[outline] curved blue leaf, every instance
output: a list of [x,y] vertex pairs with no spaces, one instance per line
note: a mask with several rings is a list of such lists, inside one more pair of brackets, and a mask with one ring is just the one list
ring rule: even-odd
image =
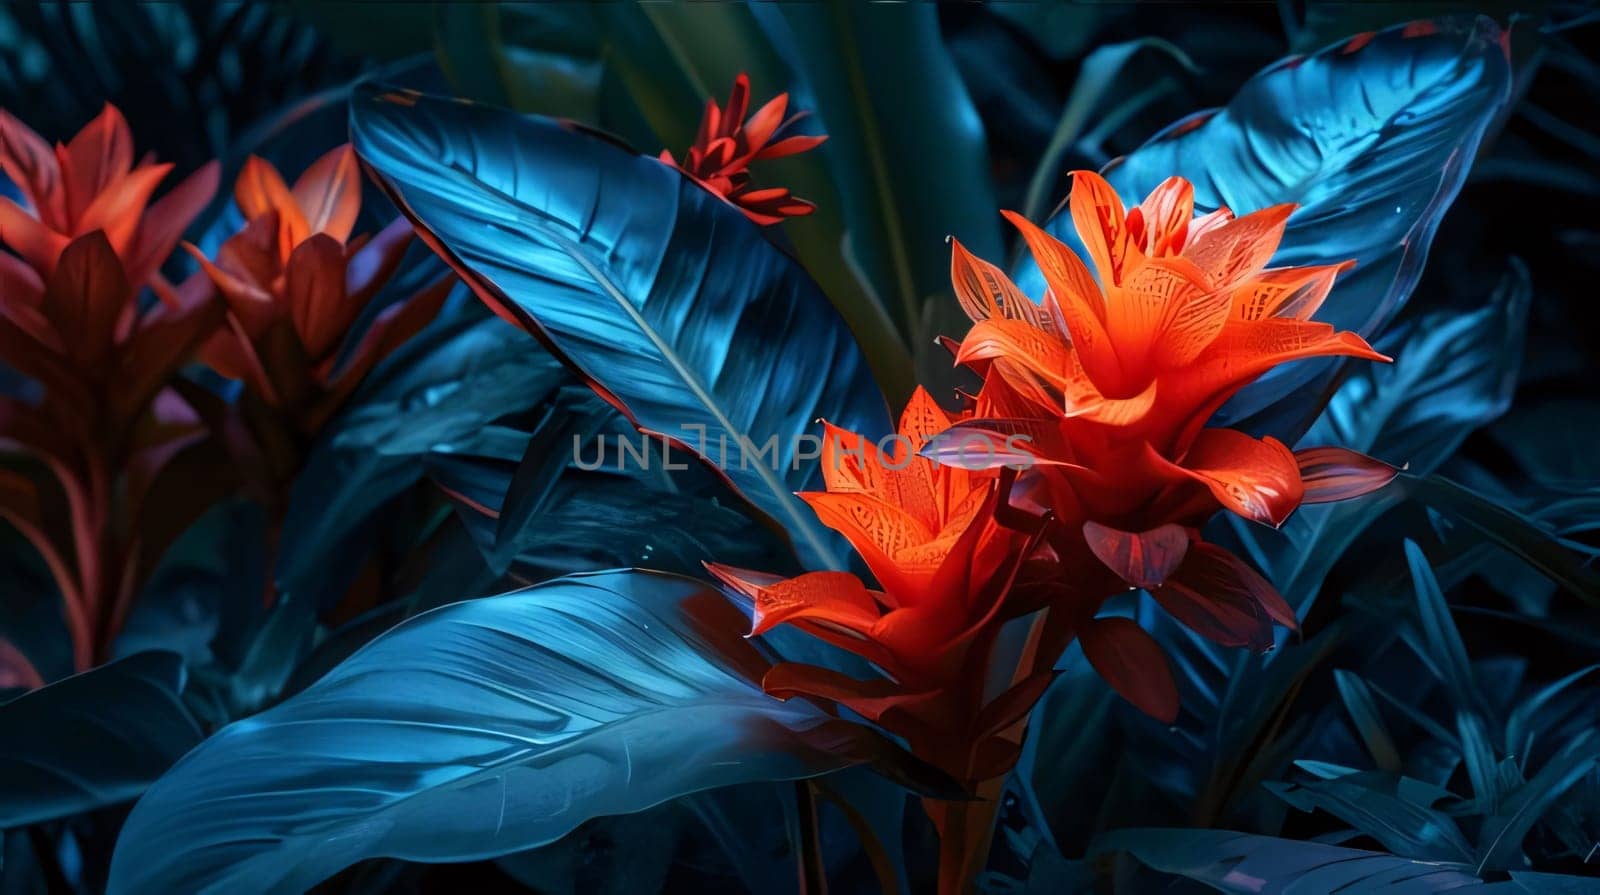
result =
[[1428,895],[1447,891],[1455,895],[1526,892],[1514,882],[1487,883],[1472,874],[1472,867],[1458,863],[1417,861],[1377,852],[1221,830],[1193,829],[1124,829],[1102,836],[1091,850],[1091,856],[1122,851],[1153,870],[1203,883],[1218,891],[1243,895],[1340,892],[1349,895]]
[[200,726],[181,699],[186,677],[182,660],[175,652],[144,652],[56,682],[0,705],[0,829],[22,827],[132,800],[203,737]]
[[[728,444],[731,458],[720,470],[746,498],[790,533],[807,564],[839,566],[838,541],[793,494],[819,481],[819,464],[807,460],[799,440],[819,417],[875,437],[889,431],[888,410],[848,329],[801,267],[770,242],[739,211],[672,168],[556,122],[477,105],[367,86],[352,101],[351,124],[356,149],[427,239],[488,301],[552,344],[596,389],[640,426],[695,448]],[[775,456],[760,455],[771,439]]]
[[690,579],[635,570],[567,577],[513,594],[458,603],[416,617],[374,640],[309,688],[256,717],[231,725],[190,753],[137,804],[123,829],[111,866],[110,893],[302,891],[349,864],[377,855],[420,861],[463,861],[502,855],[550,842],[592,817],[632,812],[691,792],[743,782],[806,777],[875,758],[893,759],[891,771],[917,767],[870,729],[832,717],[805,701],[779,702],[750,682],[766,665],[738,632],[749,622],[717,593]]
[[[1226,107],[1197,113],[1172,125],[1133,153],[1111,164],[1104,173],[1126,202],[1137,202],[1165,178],[1178,174],[1194,182],[1197,210],[1226,206],[1241,215],[1277,203],[1299,203],[1272,264],[1283,266],[1357,260],[1357,267],[1340,278],[1317,318],[1368,337],[1375,336],[1403,304],[1418,281],[1437,225],[1460,189],[1484,133],[1509,98],[1511,74],[1500,29],[1488,18],[1460,18],[1400,27],[1356,37],[1309,56],[1286,58],[1252,77]],[[1298,437],[1315,413],[1314,399],[1336,373],[1332,361],[1309,361],[1278,368],[1244,390],[1218,413],[1221,424]],[[1043,292],[1043,280],[1030,260],[1017,270],[1018,283],[1035,296]],[[1047,225],[1052,234],[1077,246],[1069,215],[1059,214]]]

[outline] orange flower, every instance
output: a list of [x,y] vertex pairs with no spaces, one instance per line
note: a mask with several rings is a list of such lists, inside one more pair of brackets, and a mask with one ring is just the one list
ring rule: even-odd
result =
[[[1011,612],[1006,600],[1024,540],[992,521],[996,474],[936,464],[917,455],[917,447],[956,421],[919,388],[901,416],[898,433],[876,445],[859,435],[828,426],[821,459],[828,491],[800,494],[825,523],[853,543],[882,588],[872,589],[851,573],[831,571],[812,572],[790,579],[708,563],[708,569],[731,589],[754,602],[752,637],[786,623],[870,661],[888,676],[864,682],[823,668],[791,663],[773,667],[763,682],[766,691],[784,698],[803,694],[836,701],[908,738],[919,755],[942,763],[961,779],[983,780],[992,775],[990,767],[973,772],[975,743],[988,738],[971,731],[984,705],[983,672],[989,639]],[[1015,721],[1019,714],[987,719],[984,734],[993,734]]]
[[228,301],[227,327],[206,345],[201,358],[223,376],[245,381],[257,398],[292,417],[302,435],[314,434],[373,366],[433,318],[452,283],[447,276],[406,301],[384,310],[354,347],[347,346],[351,330],[363,310],[397,268],[414,232],[402,217],[372,237],[350,238],[361,209],[361,173],[352,148],[347,144],[328,153],[306,170],[290,188],[269,162],[253,157],[247,161],[235,186],[235,202],[249,223],[221,247],[214,262],[192,245],[186,245]]
[[667,150],[663,150],[659,160],[678,167],[709,190],[727,199],[759,225],[779,224],[785,217],[809,215],[816,207],[811,202],[794,197],[785,188],[750,189],[748,168],[753,161],[787,156],[810,150],[826,140],[826,136],[796,135],[778,138],[805,116],[803,112],[784,119],[788,104],[788,93],[779,94],[745,120],[750,91],[748,76],[742,73],[736,77],[726,109],[720,108],[715,100],[709,100],[697,135],[682,164]]
[[1006,215],[1022,232],[1049,288],[1040,305],[1023,295],[999,269],[953,245],[952,274],[955,293],[974,323],[955,358],[986,375],[983,397],[991,410],[944,432],[925,453],[952,462],[957,438],[1023,436],[1035,467],[1002,497],[1002,515],[1017,506],[1054,513],[1052,546],[1070,573],[1077,617],[1070,620],[1092,663],[1124,694],[1158,717],[1175,717],[1178,698],[1157,647],[1134,624],[1092,617],[1103,599],[1126,587],[1145,588],[1177,618],[1223,644],[1264,649],[1272,644],[1271,623],[1294,626],[1294,614],[1265,580],[1228,552],[1200,541],[1196,530],[1221,507],[1266,525],[1280,526],[1301,503],[1345,499],[1382,486],[1397,470],[1358,454],[1328,447],[1296,453],[1277,440],[1204,425],[1237,390],[1280,362],[1337,354],[1387,361],[1357,336],[1311,320],[1344,265],[1268,269],[1293,206],[1276,206],[1237,219],[1225,209],[1195,217],[1191,184],[1171,177],[1130,212],[1099,175],[1077,171],[1070,200],[1071,217],[1096,269],[1094,273],[1064,244],[1016,214]]
[[[149,200],[173,166],[146,159],[135,164],[132,137],[122,113],[109,104],[67,144],[53,146],[4,110],[0,110],[0,169],[19,189],[29,208],[0,196],[0,241],[16,252],[41,280],[49,277],[66,246],[76,238],[100,229],[122,263],[127,281],[136,289],[145,285],[175,247],[184,229],[211,199],[217,184],[219,166],[213,161],[195,172],[153,204]],[[10,268],[3,276],[24,277],[12,262],[0,262]]]

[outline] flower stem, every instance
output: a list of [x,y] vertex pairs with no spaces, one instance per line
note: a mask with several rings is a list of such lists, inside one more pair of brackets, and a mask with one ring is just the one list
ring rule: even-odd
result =
[[808,780],[795,781],[795,788],[799,833],[799,852],[797,856],[798,886],[801,895],[827,895],[826,868],[822,853],[815,789]]

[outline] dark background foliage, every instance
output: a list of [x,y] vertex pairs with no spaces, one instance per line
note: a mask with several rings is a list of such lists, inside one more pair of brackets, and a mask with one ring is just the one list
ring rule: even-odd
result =
[[[938,28],[983,124],[999,206],[1048,213],[1074,167],[1100,167],[1190,111],[1224,104],[1249,75],[1282,56],[1395,22],[1472,9],[1511,24],[1516,96],[1438,232],[1422,281],[1385,346],[1413,346],[1414,379],[1386,431],[1450,427],[1436,469],[1580,546],[1597,547],[1600,350],[1591,302],[1600,264],[1600,20],[1585,4],[1539,3],[1013,3],[940,6]],[[1148,835],[1114,847],[1106,832],[1126,827],[1211,827],[1431,858],[1434,846],[1392,794],[1399,769],[1455,792],[1437,803],[1472,838],[1498,814],[1483,798],[1463,724],[1503,724],[1534,695],[1600,661],[1597,611],[1503,551],[1463,536],[1463,518],[1408,503],[1384,508],[1352,542],[1322,546],[1337,555],[1299,641],[1266,664],[1218,652],[1152,615],[1146,620],[1178,655],[1192,716],[1167,731],[1114,699],[1074,656],[1046,702],[1007,806],[988,884],[997,891],[1064,892],[1117,880],[1131,892],[1201,890],[1175,868],[1195,841]],[[115,758],[137,780],[145,763],[166,764],[202,734],[296,692],[393,622],[446,602],[568,572],[637,564],[692,573],[703,556],[778,571],[784,548],[707,474],[666,482],[551,469],[537,446],[568,443],[574,426],[621,433],[624,423],[525,338],[458,293],[434,325],[375,371],[349,411],[330,425],[297,488],[279,577],[289,598],[270,612],[229,602],[232,591],[259,592],[264,569],[248,548],[262,523],[246,505],[220,505],[172,551],[119,652],[154,646],[181,653],[188,674],[139,656],[112,667],[154,703],[127,702],[129,725],[167,717],[158,737]],[[252,151],[295,169],[344,137],[343,92],[352,76],[383,69],[479,98],[594,121],[593,90],[519,97],[470,62],[487,42],[514,42],[518,9],[488,29],[475,4],[15,2],[0,7],[0,103],[51,139],[68,137],[108,99],[124,110],[141,145],[186,170],[220,157],[225,180]],[[555,845],[497,860],[444,866],[369,860],[319,885],[319,893],[736,891],[793,887],[789,789],[759,783],[588,823]],[[4,832],[0,894],[99,890],[126,803]],[[52,680],[68,666],[48,577],[22,539],[0,525],[0,629]],[[1591,764],[1553,800],[1524,849],[1534,871],[1597,875],[1579,843],[1600,841],[1600,777]],[[1530,721],[1540,734],[1528,776],[1593,731],[1596,681],[1581,677]],[[845,814],[825,804],[822,829],[834,892],[878,891],[873,865]],[[922,892],[931,832],[915,811],[865,819],[910,866],[909,890]],[[552,39],[572,65],[515,55],[528,72],[588,84],[597,39],[580,24]],[[1464,651],[1473,722],[1456,696],[1424,683]],[[1328,764],[1375,771],[1359,788],[1336,793],[1315,772]],[[1454,612],[1428,615],[1427,583],[1436,574]],[[1512,329],[1526,303],[1523,347],[1486,337]],[[645,498],[661,516],[621,509],[613,493]],[[501,520],[485,519],[445,491],[497,506]],[[411,283],[436,270],[433,258],[413,250]],[[620,118],[604,124],[637,141],[650,127]],[[887,786],[865,776],[836,778],[836,789]],[[663,518],[696,517],[693,531],[674,535]],[[1450,329],[1448,315],[1488,309],[1470,325]],[[1524,868],[1485,859],[1489,879]],[[1261,535],[1257,560],[1285,546]],[[1348,412],[1373,403],[1347,394]],[[24,387],[0,369],[0,387]]]

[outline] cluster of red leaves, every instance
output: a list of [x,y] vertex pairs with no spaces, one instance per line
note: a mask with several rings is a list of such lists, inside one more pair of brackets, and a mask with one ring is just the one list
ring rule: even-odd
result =
[[280,496],[300,464],[305,447],[376,363],[416,333],[435,316],[453,281],[445,275],[411,297],[386,307],[357,339],[352,336],[361,314],[396,271],[415,231],[400,217],[374,235],[352,236],[361,208],[362,172],[349,144],[333,149],[305,170],[290,187],[271,164],[255,156],[247,160],[236,183],[234,199],[248,223],[209,259],[194,245],[185,245],[226,300],[225,324],[203,345],[199,359],[221,375],[245,382],[246,394],[238,407],[252,438],[233,444],[260,498]]
[[[188,245],[205,270],[174,286],[159,273],[184,232],[217,191],[219,168],[213,162],[152,201],[171,165],[135,160],[132,137],[123,116],[110,105],[67,144],[52,146],[9,114],[0,110],[0,170],[21,191],[22,204],[0,196],[0,275],[0,362],[34,381],[37,394],[0,397],[0,447],[43,466],[43,475],[13,461],[0,468],[0,513],[37,548],[58,586],[78,670],[105,660],[141,586],[166,547],[210,504],[241,484],[262,484],[256,495],[278,510],[306,445],[376,362],[430,321],[450,287],[446,277],[379,314],[360,339],[350,338],[359,317],[396,269],[414,231],[402,218],[372,237],[350,237],[360,210],[361,171],[348,145],[323,157],[289,189],[271,165],[253,157],[244,167],[234,195],[249,224],[226,242],[213,262]],[[197,356],[223,375],[247,382],[246,396],[236,408],[177,374]],[[35,686],[40,681],[14,646],[0,642],[0,677]]]
[[[1007,771],[1016,759],[1027,714],[1049,683],[1053,663],[1073,638],[1116,691],[1158,719],[1175,720],[1180,700],[1164,655],[1154,639],[1128,618],[1097,616],[1108,597],[1144,588],[1176,619],[1221,644],[1265,651],[1274,643],[1273,624],[1295,627],[1295,614],[1265,579],[1230,552],[1201,540],[1198,528],[1221,509],[1277,527],[1302,503],[1347,499],[1383,486],[1397,471],[1384,463],[1334,447],[1292,451],[1278,441],[1206,424],[1223,402],[1275,364],[1334,354],[1386,361],[1357,336],[1311,320],[1344,265],[1268,269],[1293,207],[1279,206],[1236,218],[1226,208],[1196,217],[1191,184],[1173,177],[1130,211],[1098,174],[1076,173],[1069,211],[1095,270],[1047,232],[1012,214],[1049,288],[1039,303],[1022,294],[1002,271],[953,243],[952,288],[975,324],[953,352],[985,381],[959,414],[947,415],[920,390],[905,411],[897,440],[919,445],[917,457],[884,454],[860,436],[830,428],[822,460],[828,491],[801,496],[857,549],[880,586],[874,590],[847,572],[814,572],[789,580],[717,565],[710,568],[726,585],[754,602],[755,634],[785,621],[868,660],[882,675],[864,681],[813,666],[779,665],[763,681],[773,695],[815,697],[847,707],[905,738],[912,750],[975,789]],[[1001,644],[1002,625],[1032,617],[1024,646]]]
[[[132,137],[121,114],[110,105],[67,144],[52,146],[9,114],[0,110],[0,168],[21,192],[24,205],[0,197],[0,243],[16,254],[0,251],[0,361],[36,381],[43,393],[36,403],[0,396],[0,441],[21,448],[53,473],[43,478],[10,468],[0,470],[0,512],[38,548],[59,588],[78,669],[103,659],[154,559],[191,518],[163,501],[147,500],[158,476],[205,434],[192,409],[166,387],[222,316],[202,278],[173,288],[157,273],[183,232],[216,192],[218,167],[210,163],[151,203],[171,165],[135,160]],[[137,297],[148,286],[160,301],[143,307]]]
[[710,191],[726,199],[759,225],[777,224],[788,217],[808,215],[816,209],[813,203],[790,195],[786,187],[752,189],[749,178],[749,165],[756,160],[779,158],[807,151],[825,142],[827,136],[783,135],[805,116],[801,112],[786,118],[789,94],[783,93],[766,103],[746,120],[750,96],[749,76],[741,73],[735,80],[726,108],[719,107],[715,100],[709,100],[696,137],[681,163],[666,149],[660,155],[661,161],[678,167]]

